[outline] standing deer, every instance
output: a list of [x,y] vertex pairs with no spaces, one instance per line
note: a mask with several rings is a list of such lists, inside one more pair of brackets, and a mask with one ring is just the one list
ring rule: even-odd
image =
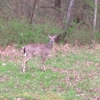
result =
[[[25,56],[23,68],[23,72],[27,71],[26,70],[26,64],[28,67],[27,63],[32,57],[37,56],[41,56],[42,62],[42,64],[44,64],[48,55],[50,51],[53,47],[54,41],[57,36],[56,35],[52,36],[48,35],[50,40],[49,39],[49,43],[45,44],[29,44],[23,47],[24,54]],[[46,69],[44,68],[43,68],[44,70]]]

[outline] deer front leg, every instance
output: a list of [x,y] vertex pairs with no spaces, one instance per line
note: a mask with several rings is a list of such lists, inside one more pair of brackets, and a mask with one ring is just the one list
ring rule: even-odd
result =
[[26,70],[26,67],[28,67],[28,63],[27,65],[28,61],[33,57],[30,55],[28,57],[27,55],[25,59],[24,59],[23,72],[27,71]]
[[22,70],[25,74],[25,64],[23,62],[22,66]]
[[44,65],[46,61],[46,56],[42,56],[42,60],[43,70],[46,71],[45,65]]

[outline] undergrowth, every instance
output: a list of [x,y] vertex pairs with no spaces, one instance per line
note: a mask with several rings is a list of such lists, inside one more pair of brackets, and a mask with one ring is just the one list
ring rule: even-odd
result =
[[60,32],[62,30],[58,28],[52,24],[52,25],[49,23],[39,24],[35,24],[31,26],[29,24],[20,22],[19,20],[12,20],[8,21],[0,20],[0,45],[5,47],[6,46],[10,44],[17,44],[17,46],[18,46],[29,43],[42,43],[40,42],[46,43],[48,40],[48,34],[56,34]]
[[[61,34],[63,34],[63,30],[54,24],[52,22],[48,21],[44,23],[36,23],[35,25],[35,23],[30,26],[31,25],[27,23],[29,22],[23,22],[19,20],[15,19],[14,21],[14,19],[7,21],[6,21],[2,19],[0,19],[0,45],[4,47],[8,46],[6,45],[17,44],[15,45],[19,46],[30,43],[47,43],[48,39],[48,34],[58,34],[56,35]],[[67,42],[71,44],[74,44],[75,45],[77,41],[77,45],[93,44],[92,43],[94,42],[92,41],[99,42],[100,40],[99,31],[95,33],[93,33],[91,29],[87,30],[81,29],[77,29],[76,25],[75,23],[74,27],[70,28],[69,27],[66,31],[66,36],[64,37],[65,39],[60,42],[65,42],[65,43]]]

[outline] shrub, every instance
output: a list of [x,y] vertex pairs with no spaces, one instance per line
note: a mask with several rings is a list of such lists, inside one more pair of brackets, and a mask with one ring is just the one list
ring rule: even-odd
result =
[[24,44],[31,43],[35,43],[33,42],[39,43],[43,42],[46,43],[48,39],[48,36],[46,35],[50,34],[54,34],[59,33],[60,29],[53,25],[51,25],[51,23],[38,24],[34,24],[34,25],[30,27],[31,26],[27,23],[23,23],[18,20],[11,20],[7,22],[3,21],[5,20],[0,20],[0,23],[3,23],[1,24],[0,25],[0,45],[3,46],[7,46],[7,45],[15,43],[16,44],[19,46]]

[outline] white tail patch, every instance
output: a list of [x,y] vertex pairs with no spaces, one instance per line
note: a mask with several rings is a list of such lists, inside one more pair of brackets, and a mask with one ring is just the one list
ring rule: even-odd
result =
[[24,51],[24,55],[26,58],[26,54],[25,47],[22,47],[23,53]]
[[26,53],[24,55],[26,58]]

